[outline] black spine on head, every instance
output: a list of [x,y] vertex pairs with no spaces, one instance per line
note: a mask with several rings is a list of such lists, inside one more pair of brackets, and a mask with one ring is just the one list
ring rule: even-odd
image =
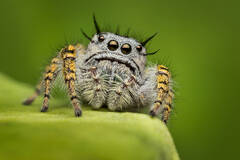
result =
[[156,33],[154,34],[145,40],[146,41],[144,41],[140,43],[144,46],[152,39],[158,34]]
[[101,32],[98,24],[96,20],[96,18],[94,14],[93,15],[93,19],[95,27],[97,34],[99,34]]
[[91,41],[91,38],[81,29],[82,34],[90,41]]
[[153,55],[157,53],[160,49],[157,50],[157,51],[149,53],[143,54],[143,56]]

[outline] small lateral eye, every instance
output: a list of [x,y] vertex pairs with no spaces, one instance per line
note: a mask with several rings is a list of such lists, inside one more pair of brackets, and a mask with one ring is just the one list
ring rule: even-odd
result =
[[98,38],[99,43],[100,42],[103,42],[105,39],[103,35],[100,35]]
[[108,49],[112,51],[113,51],[117,50],[119,46],[117,41],[113,40],[112,40],[108,42]]
[[127,44],[123,44],[121,48],[122,53],[125,54],[129,54],[131,51],[131,45],[130,45],[126,43]]
[[142,48],[141,44],[140,46],[139,44],[136,48],[138,52],[141,52]]

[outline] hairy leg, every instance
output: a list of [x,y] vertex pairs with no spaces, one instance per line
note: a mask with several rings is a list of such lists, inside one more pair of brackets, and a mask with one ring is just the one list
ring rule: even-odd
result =
[[79,102],[77,97],[75,85],[76,77],[76,66],[75,62],[77,51],[80,51],[77,53],[81,54],[85,51],[82,45],[78,45],[74,46],[73,45],[69,45],[68,47],[62,49],[57,57],[53,58],[50,65],[46,67],[46,71],[44,75],[44,79],[41,82],[37,87],[35,93],[23,102],[24,105],[29,105],[35,100],[38,95],[40,95],[42,90],[43,90],[44,96],[43,105],[41,111],[42,112],[46,112],[48,109],[50,94],[51,88],[54,82],[54,81],[58,75],[58,73],[62,70],[64,77],[65,82],[67,86],[69,95],[73,106],[75,111],[75,114],[78,118],[82,114]]
[[58,58],[53,58],[51,62],[50,66],[47,67],[46,70],[44,81],[44,98],[42,107],[41,112],[46,112],[48,110],[50,94],[51,88],[59,72],[59,67],[60,69],[59,65],[60,59]]
[[142,88],[143,97],[145,97],[145,101],[149,101],[150,98],[151,100],[151,107],[150,112],[149,114],[154,117],[160,113],[161,113],[162,117],[161,118],[163,122],[167,123],[172,106],[172,102],[174,97],[174,94],[171,85],[171,75],[169,71],[168,72],[168,68],[162,65],[158,65],[157,67],[152,70],[148,77],[152,77],[153,78],[148,78]]
[[76,49],[73,45],[69,45],[69,46],[61,50],[61,55],[63,62],[63,73],[66,85],[67,85],[68,91],[71,101],[72,104],[74,108],[76,118],[77,117],[81,116],[82,113],[78,98],[77,99],[75,80],[76,82],[76,62],[75,64],[76,56]]
[[46,67],[46,70],[44,74],[43,78],[39,84],[37,86],[34,94],[28,98],[23,102],[24,105],[28,105],[32,104],[37,97],[43,92],[44,92],[44,97],[43,106],[41,110],[43,112],[47,111],[48,107],[48,103],[50,96],[50,90],[52,85],[58,74],[60,70],[61,61],[60,60],[58,57],[54,57],[56,58],[53,58],[50,65]]

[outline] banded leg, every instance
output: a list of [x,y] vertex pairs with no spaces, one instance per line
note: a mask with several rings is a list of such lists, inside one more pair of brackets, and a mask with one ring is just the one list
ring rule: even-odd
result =
[[60,60],[57,58],[53,58],[50,65],[46,67],[46,71],[44,75],[44,77],[41,81],[37,86],[35,91],[33,95],[26,99],[22,104],[25,105],[29,105],[33,103],[34,101],[43,91],[44,89],[44,95],[48,98],[44,98],[43,109],[42,107],[41,111],[46,111],[48,107],[48,102],[50,89],[50,85],[56,77],[59,70],[58,71],[58,67]]
[[77,96],[75,88],[76,74],[76,66],[75,62],[76,56],[76,50],[74,46],[70,45],[66,48],[65,48],[61,51],[61,55],[63,60],[63,71],[65,82],[67,86],[69,94],[73,106],[74,108],[76,118],[77,117],[81,116],[82,112],[81,109]]
[[59,72],[59,65],[60,59],[58,58],[53,58],[50,65],[46,67],[46,71],[44,79],[44,96],[43,105],[41,109],[41,112],[46,112],[48,110],[49,102],[51,87]]
[[172,107],[172,103],[174,95],[172,90],[170,89],[164,101],[164,103],[162,113],[162,121],[166,123],[167,123]]
[[167,123],[168,118],[171,110],[172,101],[173,97],[173,92],[171,88],[170,82],[171,76],[168,70],[168,68],[162,65],[158,65],[157,68],[158,72],[156,73],[157,77],[157,97],[150,111],[150,115],[152,116],[156,116],[161,110],[162,116],[162,121],[166,123]]

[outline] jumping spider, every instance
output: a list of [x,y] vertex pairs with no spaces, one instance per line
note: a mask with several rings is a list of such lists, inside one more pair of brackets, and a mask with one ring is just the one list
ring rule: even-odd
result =
[[147,106],[151,106],[149,114],[152,116],[157,116],[160,112],[162,121],[167,122],[172,106],[174,94],[172,89],[171,76],[168,68],[162,65],[157,65],[153,67],[146,67],[146,56],[158,52],[148,53],[147,54],[145,46],[155,35],[155,34],[142,42],[139,42],[135,39],[108,32],[101,32],[94,15],[93,17],[96,30],[96,34],[91,38],[83,31],[83,35],[90,40],[86,50],[82,44],[73,45],[69,45],[62,49],[56,57],[52,59],[51,63],[47,68],[43,79],[36,89],[36,92],[22,103],[29,106],[42,91],[44,95],[43,105],[40,112],[45,112],[48,110],[51,86],[58,75],[63,75],[73,107],[75,112],[75,116],[78,117],[82,115],[82,111],[79,102],[86,102],[91,105],[93,109],[98,109],[105,105],[110,111],[116,111]]

